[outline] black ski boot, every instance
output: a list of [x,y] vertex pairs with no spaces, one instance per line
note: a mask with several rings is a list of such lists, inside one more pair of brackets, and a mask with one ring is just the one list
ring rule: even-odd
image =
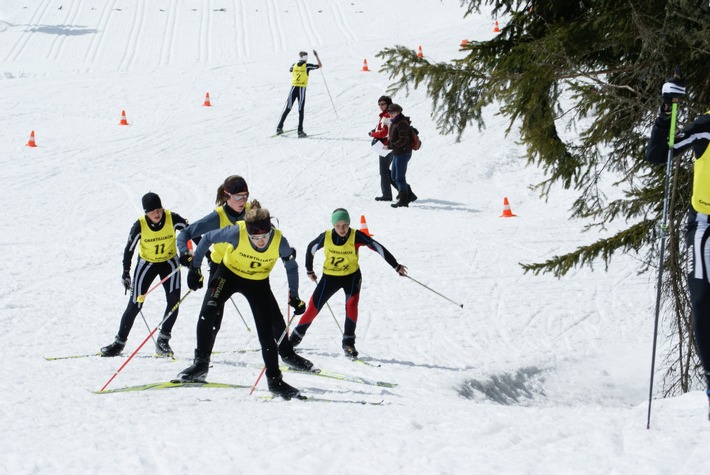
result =
[[176,381],[183,382],[205,382],[209,369],[210,357],[210,353],[205,353],[195,350],[194,363],[189,367],[178,374]]
[[280,135],[283,134],[283,128],[279,126],[280,127],[277,127],[276,131],[276,135]]
[[282,360],[290,369],[298,371],[311,372],[314,370],[314,366],[312,362],[308,360],[293,352],[292,354],[288,355],[281,355]]
[[120,341],[117,336],[112,344],[103,347],[100,351],[100,356],[105,357],[114,357],[119,355],[125,347],[126,341]]
[[301,342],[304,336],[304,335],[300,334],[295,328],[290,335],[289,340],[291,344],[294,348],[298,346]]
[[163,357],[169,357],[171,358],[175,355],[169,344],[170,336],[169,334],[160,333],[156,342],[156,355]]
[[281,374],[277,375],[279,376],[271,377],[267,376],[267,382],[269,391],[276,396],[279,396],[286,400],[289,400],[295,397],[298,398],[300,395],[300,391],[297,389],[284,382]]
[[359,354],[354,345],[355,341],[355,335],[349,336],[347,335],[343,337],[342,344],[342,348],[344,352],[345,356],[346,356],[352,359],[356,359]]
[[304,138],[309,136],[302,130],[299,130],[298,133],[298,137],[300,138]]

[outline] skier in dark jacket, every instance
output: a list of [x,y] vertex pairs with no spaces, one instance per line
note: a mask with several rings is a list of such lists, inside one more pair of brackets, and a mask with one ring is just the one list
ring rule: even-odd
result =
[[[298,346],[315,318],[331,297],[341,288],[345,294],[345,321],[342,345],[345,355],[355,359],[359,355],[355,347],[355,333],[358,317],[358,306],[362,278],[359,266],[359,248],[365,246],[381,255],[401,276],[407,275],[407,268],[399,263],[391,253],[379,243],[363,232],[350,228],[350,216],[344,208],[338,208],[332,213],[331,220],[333,228],[322,233],[308,245],[306,256],[306,266],[308,278],[318,283],[305,311],[289,338],[294,346]],[[319,282],[313,268],[314,254],[323,247],[325,255],[322,278]]]
[[[705,373],[708,397],[710,397],[710,215],[710,110],[699,117],[686,128],[675,135],[673,149],[673,154],[678,155],[692,148],[695,159],[693,166],[693,188],[687,224],[686,244],[688,248],[688,285],[692,307],[694,324],[694,336],[701,362]],[[660,113],[653,126],[646,153],[647,161],[656,164],[665,164],[668,160],[671,105],[672,101],[685,94],[685,88],[681,81],[673,80],[663,85],[663,103]]]
[[[118,332],[113,343],[102,348],[99,355],[109,357],[118,356],[124,348],[136,317],[141,311],[143,304],[141,297],[149,290],[151,284],[156,277],[164,278],[171,275],[163,284],[166,296],[165,316],[173,312],[168,319],[162,324],[156,344],[156,355],[170,357],[174,355],[169,343],[172,329],[178,316],[178,311],[175,307],[180,299],[180,271],[175,272],[179,267],[176,243],[176,231],[180,231],[188,227],[188,222],[179,215],[168,210],[164,210],[159,196],[152,192],[143,195],[142,202],[145,213],[133,224],[124,250],[122,282],[126,290],[131,290],[130,299],[122,316]],[[136,247],[140,247],[132,287],[130,278],[131,261]]]
[[[191,224],[178,235],[177,241],[180,263],[184,268],[189,268],[192,255],[187,245],[191,239],[198,245],[201,236],[208,232],[234,225],[239,221],[243,221],[245,214],[249,207],[249,190],[245,179],[238,175],[233,175],[226,178],[218,188],[215,202],[218,206],[209,214]],[[222,261],[228,245],[227,243],[214,243],[207,254],[209,266],[209,282]],[[218,308],[213,328],[215,338],[220,329],[224,311],[224,305]],[[209,294],[205,294],[204,303],[209,299]]]
[[241,293],[247,299],[253,315],[261,347],[269,391],[286,399],[299,396],[299,391],[283,381],[278,361],[278,355],[291,368],[303,371],[313,370],[313,363],[295,353],[286,335],[286,326],[270,286],[269,276],[276,262],[281,258],[286,269],[289,288],[289,303],[294,309],[295,314],[302,314],[307,306],[298,297],[298,268],[295,258],[295,252],[281,232],[272,226],[269,212],[261,207],[258,201],[252,200],[244,221],[239,221],[236,225],[209,232],[203,235],[190,264],[187,282],[192,291],[202,287],[201,263],[210,245],[217,243],[229,243],[223,258],[208,286],[208,297],[202,306],[197,327],[197,345],[193,364],[178,375],[178,380],[186,382],[204,381],[208,373],[215,334],[213,328],[218,310],[236,292]]
[[406,183],[406,176],[408,163],[412,155],[411,140],[412,142],[412,131],[410,123],[410,118],[401,114],[403,110],[401,106],[393,103],[388,108],[388,112],[390,116],[391,120],[387,147],[393,151],[392,168],[392,178],[399,193],[397,203],[390,205],[395,208],[400,207],[408,207],[408,204],[416,200],[417,196],[411,191],[411,187]]

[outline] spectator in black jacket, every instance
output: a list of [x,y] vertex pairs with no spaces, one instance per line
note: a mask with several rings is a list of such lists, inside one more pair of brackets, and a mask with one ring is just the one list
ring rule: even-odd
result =
[[391,120],[387,147],[393,151],[392,170],[392,178],[399,193],[397,202],[391,205],[393,208],[402,207],[408,207],[408,204],[416,200],[417,198],[406,181],[406,176],[408,163],[412,155],[411,143],[412,139],[412,131],[410,123],[410,118],[402,114],[403,110],[400,105],[394,103],[389,105],[388,110]]

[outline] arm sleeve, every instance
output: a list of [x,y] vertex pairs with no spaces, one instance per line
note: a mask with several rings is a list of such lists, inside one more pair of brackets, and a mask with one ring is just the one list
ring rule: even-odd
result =
[[188,250],[187,245],[187,241],[191,239],[197,244],[199,244],[200,236],[207,232],[219,229],[219,216],[214,210],[213,212],[186,227],[177,237],[177,244],[179,255]]
[[191,263],[191,267],[199,268],[205,255],[213,243],[220,243],[225,242],[230,244],[235,247],[239,244],[239,226],[228,226],[227,227],[211,231],[208,232],[202,235],[202,238],[194,251],[193,259]]
[[299,287],[298,266],[295,258],[291,258],[294,256],[294,250],[289,244],[287,239],[282,235],[279,248],[279,253],[284,263],[286,271],[290,297],[294,297],[298,298],[299,294]]
[[175,230],[181,232],[188,227],[189,224],[187,220],[178,214],[174,212],[172,212],[173,222],[173,226]]
[[135,249],[137,245],[140,241],[141,233],[140,222],[137,220],[131,228],[126,245],[124,249],[123,264],[123,269],[130,272],[131,266],[131,262]]
[[356,230],[355,244],[361,246],[365,246],[376,252],[384,258],[389,265],[396,269],[399,264],[393,255],[383,246],[381,244],[365,234],[358,230]]
[[380,139],[384,139],[388,138],[389,133],[389,129],[387,125],[383,125],[378,124],[378,127],[375,131],[371,133],[371,137]]
[[[695,150],[696,157],[700,157],[704,151],[710,138],[710,115],[704,114],[696,119],[691,125],[677,133],[674,140],[674,146],[673,155],[676,156],[683,153],[689,148],[693,146]],[[651,135],[648,142],[646,152],[646,160],[651,163],[658,164],[662,164],[666,163],[668,156],[668,141],[670,130],[670,118],[661,113],[655,121],[651,131]]]
[[320,234],[317,238],[310,242],[307,248],[305,259],[305,267],[308,272],[313,272],[313,261],[315,253],[324,246],[325,232]]
[[668,141],[670,129],[670,118],[659,116],[655,121],[652,128],[646,151],[646,160],[651,163],[656,164],[663,164],[667,162],[668,146],[667,140]]

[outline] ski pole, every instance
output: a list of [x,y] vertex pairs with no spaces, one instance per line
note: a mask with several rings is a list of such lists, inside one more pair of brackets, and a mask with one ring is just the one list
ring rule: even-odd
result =
[[137,353],[154,334],[163,323],[178,309],[181,304],[190,294],[193,290],[189,290],[175,305],[171,310],[163,319],[158,326],[155,327],[150,333],[113,375],[104,385],[99,392],[104,391],[108,385],[112,382],[123,369],[132,359]]
[[[287,313],[288,321],[286,327],[279,338],[276,345],[278,351],[278,347],[286,335],[293,319],[296,315],[291,316],[290,306],[287,305],[288,309],[287,308]],[[251,395],[254,391],[265,371],[266,366],[264,365],[250,391],[249,395]]]
[[[144,321],[145,325],[149,332],[151,331],[148,323],[143,313],[142,314],[142,310],[139,309],[139,312],[142,317],[143,321]],[[156,342],[154,337],[152,337],[152,333],[151,336],[153,339],[153,343],[157,345],[157,342]]]
[[232,297],[230,295],[230,300],[233,304],[238,313],[245,325],[248,331],[251,332],[251,330],[245,320],[238,308]]
[[[319,68],[323,77],[323,79],[326,90],[329,97],[337,119],[339,119],[335,105],[333,99],[329,90],[325,76],[321,68]],[[320,62],[317,52],[314,49],[313,52],[318,61]]]
[[341,333],[341,335],[344,335],[344,332],[339,323],[331,307],[327,301],[326,304],[333,318]]
[[169,273],[166,277],[161,280],[151,288],[144,294],[138,295],[136,299],[137,303],[143,303],[145,300],[146,296],[162,284],[177,272],[179,271],[182,266],[178,265],[173,271]]
[[666,171],[663,208],[661,231],[661,239],[659,257],[659,266],[657,281],[657,291],[656,298],[652,352],[647,421],[647,430],[650,429],[650,424],[655,366],[659,317],[662,288],[663,264],[665,249],[665,243],[667,231],[668,211],[668,205],[670,189],[670,179],[672,168],[673,152],[677,114],[677,100],[674,99],[672,105],[670,134],[668,144],[669,148],[666,166]]
[[408,275],[404,276],[408,278],[425,288],[445,299],[453,303],[461,308],[463,308],[463,304],[454,301],[440,293],[432,289],[424,284],[420,282]]
[[[344,332],[338,321],[336,316],[334,313],[334,312],[329,304],[329,302],[326,302],[326,304],[333,318],[341,333],[341,335],[344,335]],[[317,281],[315,281],[313,282],[317,284]]]

